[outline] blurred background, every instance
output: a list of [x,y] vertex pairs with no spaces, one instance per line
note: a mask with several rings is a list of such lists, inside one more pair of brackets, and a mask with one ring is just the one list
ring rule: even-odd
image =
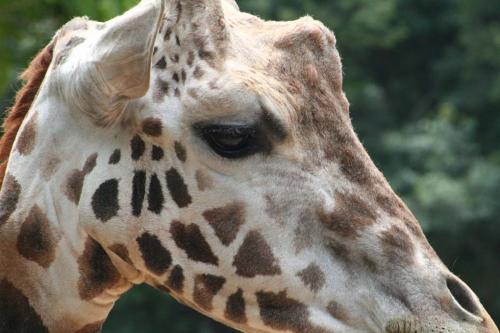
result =
[[[238,0],[241,9],[267,19],[290,20],[309,14],[322,21],[335,32],[344,66],[346,92],[350,101],[354,126],[373,159],[421,222],[433,246],[446,264],[475,290],[496,322],[500,322],[500,1],[493,0]],[[4,111],[11,103],[20,83],[15,79],[36,52],[46,44],[58,28],[72,17],[86,15],[95,20],[106,20],[124,11],[135,4],[136,0],[0,0],[0,110]],[[104,329],[104,333],[155,332],[184,333],[216,333],[234,332],[215,323],[178,304],[167,296],[146,287],[137,287],[118,302]]]

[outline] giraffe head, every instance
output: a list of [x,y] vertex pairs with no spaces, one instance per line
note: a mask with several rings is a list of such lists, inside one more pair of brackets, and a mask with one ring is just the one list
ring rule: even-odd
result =
[[[310,17],[291,22],[268,22],[241,12],[232,0],[144,0],[127,13],[103,24],[79,17],[61,28],[51,44],[52,57],[48,71],[12,149],[0,201],[0,228],[5,249],[0,265],[17,268],[0,275],[0,306],[16,329],[16,310],[1,301],[14,296],[32,315],[32,321],[47,331],[57,332],[62,323],[83,333],[97,330],[117,297],[135,283],[144,282],[172,294],[178,300],[219,321],[245,332],[329,333],[334,332],[441,332],[462,333],[499,332],[471,289],[446,268],[429,245],[417,221],[374,165],[352,129],[348,103],[342,89],[342,68],[333,33]],[[66,291],[58,297],[66,302],[67,317],[59,318],[45,307],[49,297],[42,291],[54,289],[63,275]]]

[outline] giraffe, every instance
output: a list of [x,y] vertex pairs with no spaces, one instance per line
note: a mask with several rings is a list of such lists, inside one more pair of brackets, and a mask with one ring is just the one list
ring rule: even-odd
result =
[[413,332],[498,333],[498,329],[471,289],[445,267],[426,239],[417,221],[375,166],[355,134],[350,119],[348,102],[342,88],[342,68],[333,33],[309,16],[292,22],[269,22],[240,11],[234,0],[144,0],[121,16],[104,23],[76,17],[60,29],[47,47],[35,58],[25,74],[26,83],[6,121],[1,150],[3,181],[0,198],[0,332],[98,333],[115,302],[134,285],[145,283],[171,294],[178,301],[237,330],[252,333]]

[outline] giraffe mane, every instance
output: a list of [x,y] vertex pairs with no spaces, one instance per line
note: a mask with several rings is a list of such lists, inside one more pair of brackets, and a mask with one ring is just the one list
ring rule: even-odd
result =
[[3,124],[3,135],[0,140],[0,186],[2,185],[9,158],[15,139],[24,119],[29,111],[33,102],[44,79],[53,57],[54,43],[51,42],[35,56],[26,70],[19,76],[24,83],[20,90],[17,92],[14,104],[6,113],[7,115]]

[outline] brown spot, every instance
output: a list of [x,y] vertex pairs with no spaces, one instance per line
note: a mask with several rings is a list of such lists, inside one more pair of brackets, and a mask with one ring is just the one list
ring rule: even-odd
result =
[[343,260],[347,262],[351,261],[351,257],[350,252],[347,246],[346,245],[334,240],[331,240],[327,245],[327,249],[335,256],[339,259]]
[[243,295],[243,290],[239,289],[237,292],[228,297],[226,304],[225,313],[225,318],[233,322],[240,324],[244,324],[247,322],[246,311],[246,306],[245,301]]
[[31,305],[28,299],[21,290],[18,289],[11,283],[5,279],[0,281],[0,332],[10,333],[21,332],[49,333],[47,328],[44,324],[40,316]]
[[141,137],[137,135],[131,140],[131,149],[132,153],[131,155],[132,159],[136,161],[140,159],[144,153],[146,148],[145,144]]
[[286,203],[283,201],[279,201],[275,199],[272,195],[268,194],[266,195],[265,196],[265,210],[266,214],[270,217],[276,222],[281,225],[284,225],[285,221],[283,212],[286,212],[288,208]]
[[153,137],[157,137],[161,136],[163,127],[163,125],[160,119],[150,117],[143,120],[142,125],[143,132],[148,135]]
[[142,170],[134,170],[134,176],[132,182],[132,198],[131,200],[132,212],[134,216],[139,217],[141,214],[145,197],[146,191],[146,172]]
[[180,90],[177,88],[176,87],[174,93],[175,97],[180,97],[181,95]]
[[185,183],[183,178],[175,168],[171,168],[166,174],[167,186],[174,201],[175,201],[179,208],[184,208],[190,205],[192,201],[192,199],[188,191],[187,185]]
[[88,236],[83,254],[78,259],[78,261],[80,276],[78,283],[78,289],[80,297],[85,300],[90,300],[102,294],[105,290],[114,286],[120,279],[120,275],[105,252],[101,245]]
[[203,170],[198,170],[196,173],[196,179],[199,191],[204,191],[208,189],[211,189],[213,185],[213,181],[211,177]]
[[156,90],[153,96],[154,101],[158,103],[159,102],[163,100],[165,96],[169,94],[169,84],[168,82],[158,78],[156,82]]
[[119,163],[121,159],[121,151],[118,149],[116,149],[112,154],[109,159],[109,161],[108,163],[112,165],[115,165]]
[[371,209],[369,205],[360,198],[354,195],[349,195],[340,193],[336,193],[335,202],[335,207],[333,213],[329,213],[321,212],[319,215],[321,221],[328,229],[340,236],[348,238],[354,238],[365,228],[375,223],[376,217],[375,211]]
[[98,322],[90,324],[89,324],[76,331],[76,333],[97,333],[101,332],[104,322],[100,321],[102,322]]
[[197,79],[201,79],[204,75],[205,73],[203,69],[202,69],[198,66],[196,66],[193,72],[193,76]]
[[192,260],[201,262],[217,266],[218,264],[218,258],[213,254],[212,250],[202,234],[199,227],[195,224],[191,224],[187,226],[178,221],[173,221],[170,228],[170,231],[175,242],[178,247],[186,252],[187,256]]
[[181,143],[176,141],[174,145],[177,158],[181,161],[184,162],[186,162],[187,158],[187,154],[186,150],[182,144]]
[[301,271],[297,274],[301,279],[305,285],[315,293],[319,291],[324,285],[326,281],[325,276],[323,272],[317,264],[311,263],[308,267]]
[[0,227],[7,222],[11,215],[16,210],[19,198],[21,191],[21,187],[14,176],[8,173],[5,177],[0,194]]
[[407,232],[397,225],[393,225],[391,228],[382,232],[380,238],[381,239],[385,255],[386,255],[390,262],[395,263],[402,263],[406,265],[412,264],[415,250],[413,243],[410,237]]
[[172,258],[170,252],[163,246],[161,242],[156,235],[151,234],[147,232],[141,236],[137,238],[137,242],[146,266],[148,270],[152,272],[157,275],[161,275],[166,272],[172,263]]
[[274,256],[270,247],[266,242],[263,236],[258,231],[250,231],[247,235],[237,254],[234,258],[233,266],[237,268],[236,274],[245,277],[252,278],[258,275],[270,276],[280,274],[281,270]]
[[64,192],[68,199],[77,205],[79,203],[85,175],[81,170],[75,169],[69,175],[67,179]]
[[358,151],[354,151],[349,149],[343,149],[339,156],[340,168],[343,174],[351,181],[362,185],[369,184],[372,180],[371,172],[367,166],[366,167],[367,162],[360,157]]
[[166,58],[164,57],[162,57],[155,65],[154,67],[160,69],[160,70],[164,70],[167,66]]
[[151,157],[153,161],[160,161],[164,156],[164,152],[162,148],[158,146],[153,146],[151,154]]
[[44,159],[42,163],[41,170],[42,177],[47,181],[53,176],[59,167],[61,162],[60,158],[53,156]]
[[35,144],[37,132],[36,127],[36,113],[34,113],[32,117],[28,120],[23,129],[19,135],[18,140],[16,145],[16,149],[18,150],[21,155],[29,155],[33,151]]
[[225,246],[230,245],[235,239],[240,228],[245,222],[245,207],[243,203],[239,202],[235,202],[222,207],[208,210],[203,213],[204,218],[207,220],[214,230],[217,236]]
[[161,184],[159,179],[157,175],[153,174],[150,179],[150,184],[148,194],[148,210],[160,216],[165,201]]
[[326,333],[329,331],[314,326],[309,320],[309,312],[306,305],[288,297],[286,291],[281,292],[277,294],[270,292],[261,291],[256,293],[258,305],[259,305],[261,318],[265,325],[276,330],[290,331],[296,333]]
[[194,287],[193,298],[196,303],[203,309],[210,312],[213,308],[212,301],[214,297],[222,288],[226,281],[225,278],[212,275],[209,274],[197,275],[194,282]]
[[17,241],[17,249],[22,256],[27,259],[35,262],[41,266],[41,267],[48,268],[55,258],[55,252],[56,246],[60,238],[59,234],[51,230],[51,224],[47,217],[36,204],[32,209],[22,225]]
[[399,218],[403,215],[405,215],[401,213],[406,210],[406,208],[401,201],[401,200],[398,199],[396,195],[387,194],[383,193],[379,193],[376,197],[376,200],[380,207],[390,215],[395,217],[399,217]]
[[182,69],[181,73],[181,77],[182,83],[186,83],[185,82],[187,78],[187,75],[184,69]]
[[195,55],[193,51],[191,51],[193,50],[189,51],[187,59],[187,64],[188,66],[192,66],[195,58]]
[[299,221],[299,225],[294,231],[294,237],[293,242],[295,249],[296,254],[298,254],[304,250],[311,247],[314,243],[313,233],[312,233],[310,229],[306,223],[300,223],[303,221]]
[[172,290],[178,293],[182,293],[183,291],[184,285],[184,281],[185,277],[184,276],[182,267],[178,265],[176,265],[173,269],[166,284]]
[[175,54],[169,58],[173,61],[171,62],[178,63],[180,58],[178,54]]
[[166,41],[170,39],[172,33],[172,29],[171,28],[167,28],[167,29],[164,36],[164,40]]
[[193,88],[189,88],[187,91],[188,95],[192,98],[194,99],[198,99],[199,95],[198,89]]
[[178,73],[174,72],[173,77],[172,75],[172,79],[176,82],[179,82],[179,77]]
[[96,218],[101,220],[102,222],[106,222],[118,214],[118,210],[120,209],[118,202],[118,187],[119,183],[117,179],[111,179],[101,184],[95,192],[92,197],[91,204]]
[[84,164],[82,171],[85,175],[86,175],[90,174],[93,171],[97,164],[97,159],[98,155],[99,154],[95,153],[89,156]]
[[66,184],[65,193],[69,200],[78,205],[80,198],[85,176],[89,174],[96,166],[97,154],[93,154],[86,161],[82,171],[76,169],[72,171],[68,177]]
[[365,254],[361,256],[361,261],[363,266],[367,268],[370,272],[375,273],[379,272],[378,271],[378,267],[376,262],[366,254]]
[[125,262],[131,265],[133,265],[129,255],[129,252],[126,246],[122,244],[115,244],[111,246],[110,245],[109,250],[115,254],[121,259]]
[[338,303],[334,301],[332,301],[328,304],[327,309],[328,313],[334,318],[342,322],[348,322],[349,318],[348,312]]

